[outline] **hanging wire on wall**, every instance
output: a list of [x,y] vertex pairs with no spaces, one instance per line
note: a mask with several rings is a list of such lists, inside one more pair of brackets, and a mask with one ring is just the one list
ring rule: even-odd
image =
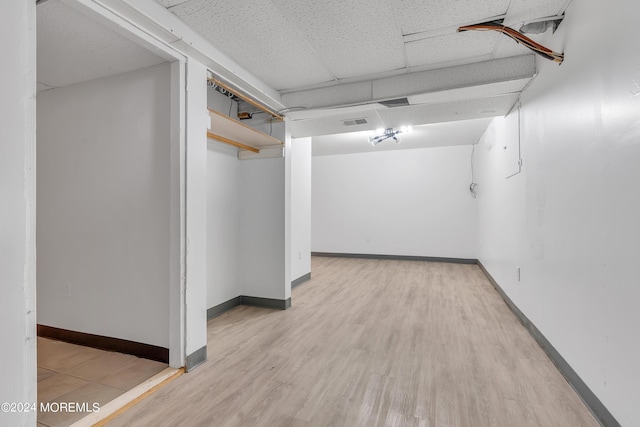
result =
[[471,182],[469,188],[472,197],[475,198],[477,197],[477,188],[478,184],[475,181],[474,159],[474,155],[475,149],[476,144],[472,145],[471,159],[470,163],[471,167]]

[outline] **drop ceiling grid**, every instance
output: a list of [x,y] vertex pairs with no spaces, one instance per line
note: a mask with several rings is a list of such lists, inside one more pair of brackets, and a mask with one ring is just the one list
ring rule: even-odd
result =
[[328,0],[321,2],[301,2],[297,0],[272,0],[288,21],[297,27],[299,31],[319,55],[323,63],[340,79],[368,75],[404,68],[403,44],[400,32],[395,23],[392,9],[387,0]]
[[175,14],[214,45],[277,90],[281,90],[334,80],[335,78],[318,58],[304,38],[284,17],[270,0],[255,0],[250,2],[218,0],[192,0],[170,9]]
[[407,43],[405,45],[409,66],[414,68],[444,64],[449,64],[455,61],[464,59],[467,62],[476,62],[483,59],[488,59],[492,53],[497,42],[499,34],[493,32],[481,31],[470,31],[468,32],[462,32],[444,36],[429,38]]
[[155,0],[159,3],[165,7],[169,8],[186,2],[189,0]]
[[393,3],[402,28],[403,35],[429,31],[451,26],[457,26],[467,23],[482,21],[495,16],[506,14],[510,0],[484,0],[480,2],[473,0],[394,0]]
[[57,0],[50,0],[37,6],[37,73],[39,81],[50,87],[59,87],[103,77],[144,68],[164,62],[165,60],[117,33]]

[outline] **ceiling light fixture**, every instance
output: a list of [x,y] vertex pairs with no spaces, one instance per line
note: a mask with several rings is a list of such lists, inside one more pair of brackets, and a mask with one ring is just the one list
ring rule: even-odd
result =
[[400,143],[400,139],[396,136],[401,133],[407,133],[407,134],[412,132],[411,126],[403,126],[398,129],[388,128],[385,129],[381,128],[377,129],[375,136],[370,136],[368,139],[369,143],[370,143],[374,146],[387,139],[391,138],[397,142],[395,143]]

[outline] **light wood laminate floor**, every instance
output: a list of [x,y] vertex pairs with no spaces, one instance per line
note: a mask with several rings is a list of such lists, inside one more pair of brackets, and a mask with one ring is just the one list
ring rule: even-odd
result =
[[208,361],[193,372],[178,378],[107,425],[111,426],[448,426],[557,426],[566,427],[599,425],[579,398],[504,303],[477,266],[425,262],[331,258],[312,259],[312,280],[292,290],[292,309],[280,311],[240,306],[208,322]]

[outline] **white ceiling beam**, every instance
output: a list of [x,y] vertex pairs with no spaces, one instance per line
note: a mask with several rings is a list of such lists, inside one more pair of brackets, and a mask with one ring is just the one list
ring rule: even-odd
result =
[[282,103],[291,108],[298,107],[309,109],[363,104],[427,93],[502,82],[532,78],[536,72],[535,60],[534,55],[525,55],[437,69],[410,73],[358,82],[338,83],[332,86],[291,92],[283,94],[281,98]]
[[263,104],[277,111],[284,108],[280,98],[280,93],[266,84],[218,49],[164,7],[154,1],[144,0],[91,0],[96,3],[104,5],[120,16],[128,20],[159,40],[169,44],[175,49],[185,55],[197,60],[222,79]]

